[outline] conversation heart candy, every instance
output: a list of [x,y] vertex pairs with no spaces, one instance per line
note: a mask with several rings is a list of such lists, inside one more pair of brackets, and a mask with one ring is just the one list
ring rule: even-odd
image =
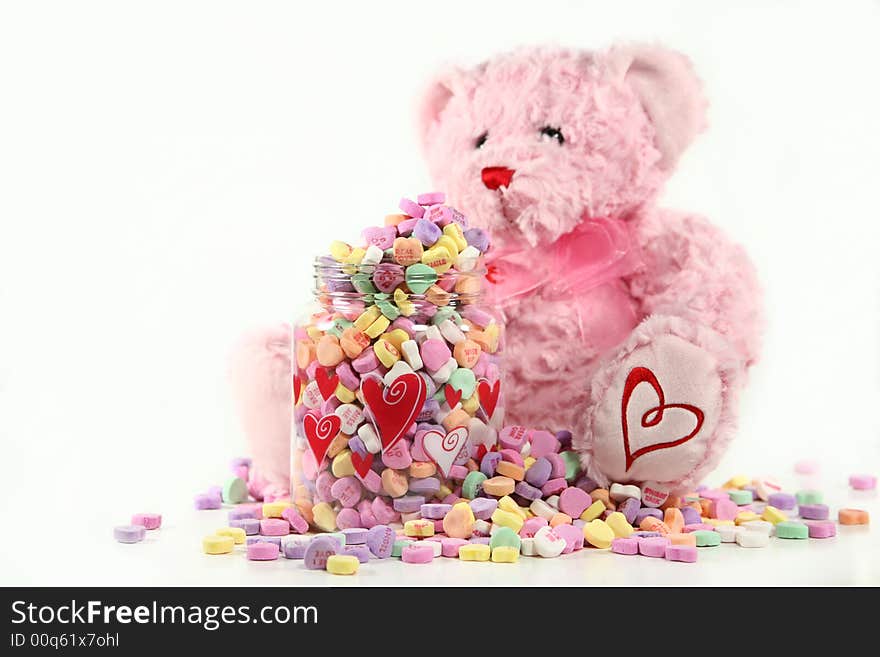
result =
[[325,570],[328,558],[339,553],[341,548],[338,542],[330,538],[321,536],[316,536],[309,544],[306,548],[304,555],[304,564],[307,569],[314,570]]
[[433,268],[421,263],[417,263],[407,267],[405,271],[405,281],[410,290],[416,294],[424,294],[437,280],[437,273]]
[[418,238],[414,237],[409,238],[399,237],[394,240],[393,247],[393,258],[399,265],[408,266],[420,262],[424,251],[422,243]]
[[372,245],[383,251],[392,248],[397,232],[395,226],[384,226],[382,227],[370,227],[363,230],[362,235],[365,241],[368,245]]
[[372,279],[377,289],[384,293],[392,293],[405,279],[403,267],[394,263],[381,263],[374,268]]

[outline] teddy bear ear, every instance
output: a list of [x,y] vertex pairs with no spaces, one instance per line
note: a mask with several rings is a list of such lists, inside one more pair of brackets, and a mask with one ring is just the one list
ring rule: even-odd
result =
[[432,130],[439,122],[441,115],[451,99],[458,94],[467,93],[468,85],[471,75],[462,69],[450,68],[435,77],[422,92],[417,114],[418,122],[418,135],[423,151],[429,147]]
[[706,111],[707,105],[701,82],[697,76],[689,59],[681,53],[657,45],[626,45],[613,48],[608,53],[609,67],[613,75],[628,84],[636,93],[655,128],[656,144],[662,155],[660,167],[667,170],[674,167],[680,156],[695,138],[706,126]]

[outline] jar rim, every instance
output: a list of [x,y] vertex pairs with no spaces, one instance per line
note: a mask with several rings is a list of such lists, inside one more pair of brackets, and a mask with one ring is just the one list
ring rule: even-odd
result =
[[[350,264],[338,261],[329,256],[319,256],[313,259],[313,266],[316,277],[319,271],[332,271],[336,277],[337,272],[340,277],[349,278],[358,273],[373,274],[378,265],[393,265],[406,271],[407,266],[399,264],[390,257],[386,255],[379,264]],[[451,268],[442,274],[437,275],[440,281],[444,276],[457,277],[467,277],[480,278],[485,276],[488,272],[485,266],[481,266],[469,271],[463,271]]]
[[[369,278],[372,286],[372,276],[380,265],[392,265],[400,270],[401,275],[407,267],[387,258],[375,265],[349,264],[337,261],[329,256],[320,256],[314,259],[314,277],[313,296],[325,306],[358,302],[373,303],[375,294],[386,294],[389,301],[393,301],[394,292],[386,293],[376,290],[361,291],[353,287],[352,279],[359,274]],[[409,283],[420,282],[427,283],[429,287],[422,293],[413,292],[407,288],[404,292],[409,300],[419,305],[426,302],[433,304],[432,295],[437,295],[436,287],[440,288],[447,304],[456,306],[482,302],[484,298],[484,286],[469,286],[465,292],[457,288],[460,281],[476,281],[481,283],[487,272],[486,267],[476,267],[472,270],[465,272],[453,269],[437,275],[434,280],[418,275],[410,279]],[[331,289],[335,284],[339,284],[339,289]]]

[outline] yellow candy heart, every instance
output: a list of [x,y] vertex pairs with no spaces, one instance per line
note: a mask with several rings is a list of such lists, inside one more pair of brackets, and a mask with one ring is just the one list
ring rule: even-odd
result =
[[403,316],[407,317],[415,313],[416,308],[414,304],[408,300],[409,298],[407,294],[401,289],[397,288],[394,293],[394,300],[399,310]]
[[445,248],[453,259],[457,258],[459,251],[454,240],[450,237],[446,235],[442,235],[433,246],[434,249],[440,247]]
[[468,245],[461,228],[459,224],[452,222],[454,223],[447,224],[443,229],[443,234],[451,239],[455,243],[458,253],[464,250]]
[[329,251],[331,256],[338,262],[343,262],[351,253],[352,247],[346,243],[341,241],[333,241],[330,246]]
[[385,340],[381,339],[374,344],[373,349],[376,356],[381,363],[386,367],[391,368],[400,358],[400,353],[392,344]]
[[410,339],[409,335],[402,329],[395,329],[381,335],[380,339],[384,340],[391,344],[399,351],[400,351],[402,343]]
[[449,270],[454,261],[449,252],[446,248],[441,246],[429,249],[423,253],[421,261],[425,265],[434,269],[437,274],[442,274]]
[[353,476],[355,473],[355,469],[351,457],[352,452],[348,449],[345,449],[333,458],[331,465],[331,471],[334,476],[338,478],[349,476]]
[[314,524],[323,531],[330,532],[336,530],[336,513],[330,505],[326,502],[322,502],[317,504],[311,509],[314,517]]

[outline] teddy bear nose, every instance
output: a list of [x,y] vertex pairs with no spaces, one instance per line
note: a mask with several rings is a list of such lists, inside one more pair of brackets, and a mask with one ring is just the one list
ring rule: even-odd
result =
[[491,190],[496,190],[503,186],[508,187],[515,171],[506,167],[486,167],[482,169],[481,175],[484,185]]

